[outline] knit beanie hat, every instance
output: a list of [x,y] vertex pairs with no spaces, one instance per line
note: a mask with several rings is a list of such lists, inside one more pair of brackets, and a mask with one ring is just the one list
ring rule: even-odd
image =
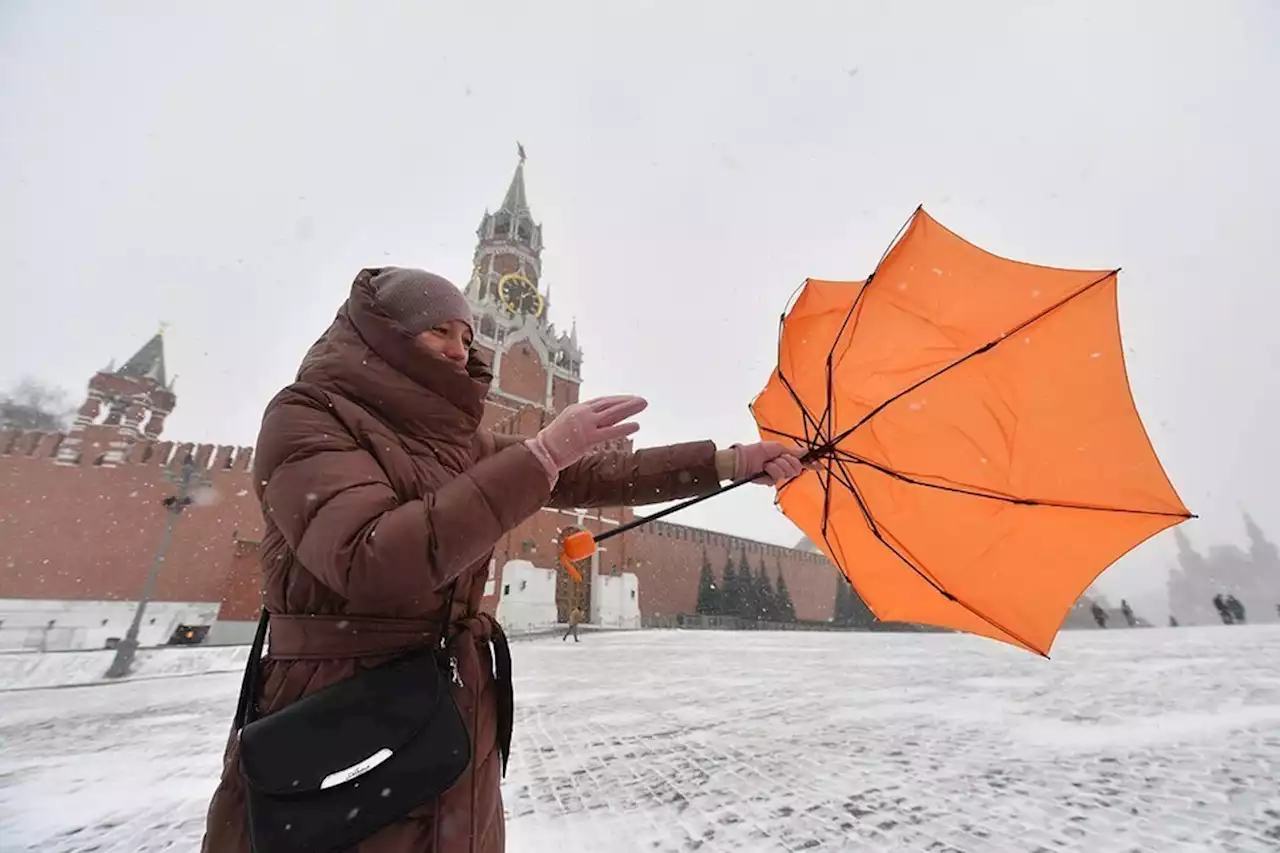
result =
[[392,318],[414,336],[443,323],[458,319],[474,329],[473,312],[464,294],[453,284],[441,276],[419,269],[388,267],[380,270],[371,280],[375,301]]

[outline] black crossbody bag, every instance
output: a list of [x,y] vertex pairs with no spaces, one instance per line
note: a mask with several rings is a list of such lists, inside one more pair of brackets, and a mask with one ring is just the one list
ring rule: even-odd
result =
[[[443,619],[440,637],[432,646],[404,654],[311,694],[263,718],[256,718],[256,697],[261,658],[269,617],[264,607],[247,663],[234,725],[239,739],[242,775],[245,781],[248,831],[253,853],[336,853],[347,850],[452,787],[470,764],[472,743],[450,691],[443,643],[448,619]],[[445,614],[451,614],[453,590]]]

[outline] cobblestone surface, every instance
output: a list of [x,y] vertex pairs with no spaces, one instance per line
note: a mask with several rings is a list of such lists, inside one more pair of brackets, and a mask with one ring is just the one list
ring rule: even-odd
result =
[[[1280,627],[1251,627],[1064,633],[1050,662],[976,638],[936,635],[657,633],[586,636],[580,645],[552,640],[516,644],[518,731],[506,793],[510,850],[763,851],[783,850],[1032,851],[1280,851]],[[238,684],[235,674],[0,695],[0,851],[129,853],[196,850]]]

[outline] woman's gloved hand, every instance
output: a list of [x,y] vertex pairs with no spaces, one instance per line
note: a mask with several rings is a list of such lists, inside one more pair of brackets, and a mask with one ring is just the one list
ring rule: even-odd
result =
[[763,473],[766,475],[752,482],[761,485],[779,487],[803,473],[806,467],[794,450],[776,442],[760,442],[746,445],[735,445],[725,451],[718,452],[716,463],[721,479],[737,481]]
[[617,395],[593,399],[568,406],[552,422],[526,443],[545,468],[553,485],[558,478],[559,472],[580,460],[601,443],[635,434],[640,424],[623,422],[647,408],[647,401],[641,397],[629,395]]

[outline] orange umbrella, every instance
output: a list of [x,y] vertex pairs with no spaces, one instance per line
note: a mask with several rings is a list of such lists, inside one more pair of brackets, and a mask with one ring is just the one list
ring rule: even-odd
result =
[[1117,272],[1056,269],[1001,259],[961,239],[918,208],[902,235],[865,282],[808,281],[781,325],[778,367],[751,408],[763,436],[794,441],[822,460],[822,469],[782,489],[780,507],[839,567],[874,614],[882,620],[914,622],[980,634],[1045,654],[1074,603],[1104,569],[1147,538],[1190,517],[1162,468],[1135,408],[1126,373],[1117,309]]
[[[866,282],[807,281],[782,323],[778,367],[751,408],[763,437],[792,442],[820,467],[789,483],[778,496],[781,509],[832,559],[878,619],[919,623],[979,634],[1045,654],[1074,603],[1104,568],[1149,537],[1190,517],[1159,463],[1133,403],[1124,363],[1116,302],[1117,272],[1056,269],[1006,260],[987,253],[944,228],[920,208]],[[565,539],[563,560],[588,557],[597,541],[584,532]],[[703,496],[610,531],[601,540],[711,497]]]

